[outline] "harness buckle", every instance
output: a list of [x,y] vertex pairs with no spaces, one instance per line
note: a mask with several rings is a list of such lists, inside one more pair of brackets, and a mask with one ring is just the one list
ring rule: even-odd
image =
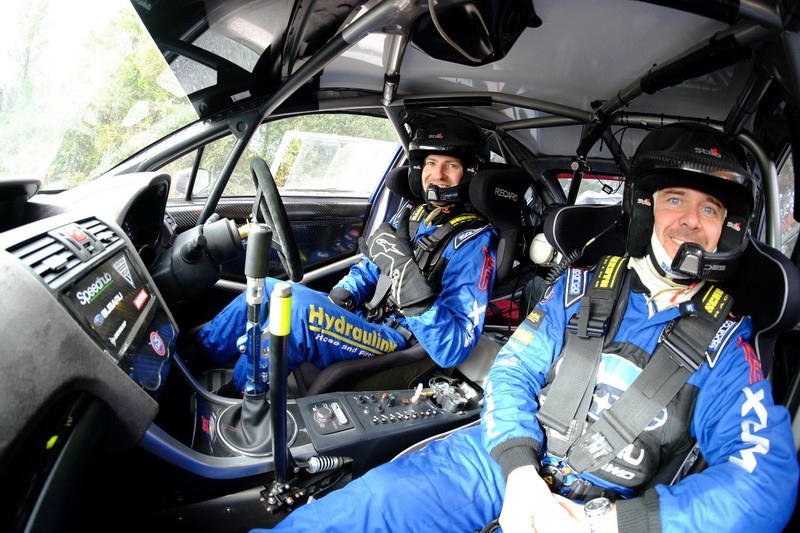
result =
[[423,235],[418,241],[416,245],[417,249],[425,251],[430,253],[434,250],[438,241],[430,238],[429,235]]
[[579,322],[579,315],[576,314],[572,316],[566,326],[566,330],[581,337],[597,337],[606,335],[608,331],[610,322],[610,318],[603,319],[597,318],[589,318],[585,324],[584,331],[581,333],[581,325]]

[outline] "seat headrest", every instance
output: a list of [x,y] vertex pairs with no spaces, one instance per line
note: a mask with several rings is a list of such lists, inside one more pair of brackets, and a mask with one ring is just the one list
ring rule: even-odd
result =
[[510,273],[514,263],[522,233],[522,209],[526,204],[525,194],[531,183],[530,176],[520,168],[507,165],[492,164],[489,168],[484,167],[473,176],[469,188],[470,201],[480,213],[484,215],[499,232],[496,255],[496,283],[503,281]]
[[409,170],[409,166],[403,165],[394,168],[388,171],[385,178],[385,182],[388,189],[397,195],[414,203],[420,202],[418,198],[414,195],[410,187],[408,175]]
[[525,204],[525,194],[531,183],[529,175],[519,167],[494,165],[490,168],[479,170],[470,181],[469,192],[470,201],[480,213],[487,217],[492,224],[501,232],[522,227],[522,209]]
[[582,248],[594,237],[595,241],[585,248],[582,255],[572,264],[578,266],[594,266],[604,255],[625,255],[625,240],[620,234],[618,227],[623,213],[621,205],[614,205],[571,205],[559,207],[545,215],[543,231],[548,242],[564,256]]

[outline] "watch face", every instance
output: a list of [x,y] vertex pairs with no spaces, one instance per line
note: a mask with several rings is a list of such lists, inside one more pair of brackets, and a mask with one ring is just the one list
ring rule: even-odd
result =
[[611,506],[611,502],[608,498],[600,497],[601,498],[596,498],[586,503],[584,507],[585,514],[589,517],[594,516],[599,516],[604,514],[610,510]]

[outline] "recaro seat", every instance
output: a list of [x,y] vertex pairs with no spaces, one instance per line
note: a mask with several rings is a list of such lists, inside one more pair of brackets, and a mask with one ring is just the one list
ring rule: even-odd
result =
[[[360,358],[335,363],[321,370],[310,363],[305,363],[293,372],[301,396],[313,395],[335,390],[345,390],[360,382],[358,389],[405,388],[416,376],[436,365],[421,345],[417,344],[410,348],[370,358]],[[513,264],[522,228],[522,208],[525,203],[525,194],[530,184],[530,178],[521,168],[500,164],[492,164],[476,173],[470,182],[469,193],[471,202],[493,225],[499,232],[496,268],[496,285],[508,275]],[[393,193],[412,203],[419,202],[412,193],[408,184],[408,167],[400,166],[387,173],[386,184]]]

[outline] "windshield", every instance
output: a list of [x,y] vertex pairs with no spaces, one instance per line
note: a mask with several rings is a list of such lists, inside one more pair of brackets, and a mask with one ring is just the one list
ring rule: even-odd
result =
[[24,0],[4,3],[0,21],[0,179],[35,178],[42,180],[44,190],[55,190],[73,187],[104,172],[161,137],[197,119],[196,113],[156,46],[150,38],[128,0],[77,0],[68,2],[45,0]]

